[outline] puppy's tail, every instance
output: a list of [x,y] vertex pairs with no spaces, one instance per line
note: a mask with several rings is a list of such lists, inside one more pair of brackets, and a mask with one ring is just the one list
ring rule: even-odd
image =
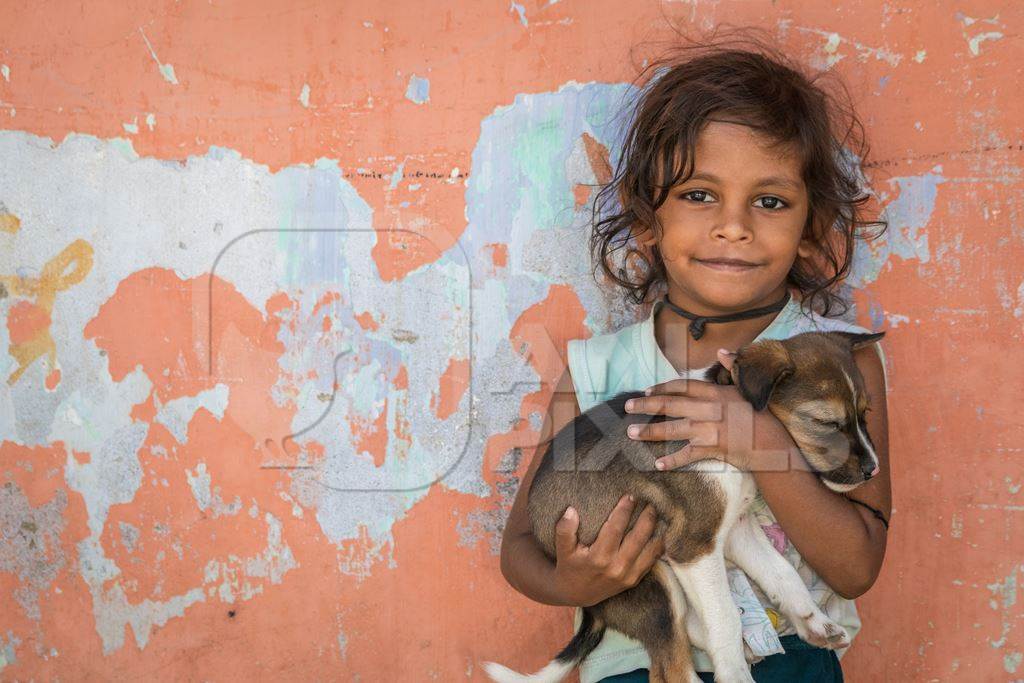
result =
[[541,670],[531,675],[523,675],[494,662],[485,662],[483,666],[489,677],[499,683],[558,683],[595,649],[602,640],[606,628],[604,622],[594,617],[590,610],[584,608],[580,627],[572,639],[560,653]]

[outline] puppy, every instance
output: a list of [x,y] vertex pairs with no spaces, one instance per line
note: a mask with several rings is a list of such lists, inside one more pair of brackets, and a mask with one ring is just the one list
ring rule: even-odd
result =
[[[666,417],[625,413],[624,402],[643,393],[629,391],[591,408],[559,431],[544,454],[527,497],[533,533],[550,559],[555,560],[555,524],[570,504],[579,514],[578,541],[589,546],[621,496],[632,493],[636,502],[629,529],[646,505],[653,505],[659,517],[655,533],[665,539],[665,554],[636,586],[583,610],[580,628],[567,646],[541,671],[528,678],[488,661],[484,669],[496,681],[560,681],[598,645],[608,627],[641,642],[651,658],[650,681],[699,681],[691,661],[690,644],[707,652],[713,661],[716,681],[754,683],[744,651],[739,613],[731,598],[724,560],[729,559],[751,577],[807,643],[836,650],[849,645],[848,634],[819,609],[795,569],[778,553],[747,511],[757,492],[753,476],[717,460],[703,460],[673,471],[656,471],[654,460],[680,450],[688,441],[634,441],[625,434],[629,424],[662,421]],[[739,349],[730,372],[719,362],[683,375],[690,378],[735,386],[756,411],[767,407],[783,424],[809,464],[831,490],[850,491],[878,472],[878,459],[863,422],[868,400],[852,351],[881,339],[885,332],[862,334],[845,332],[808,332],[783,340],[762,340]]]

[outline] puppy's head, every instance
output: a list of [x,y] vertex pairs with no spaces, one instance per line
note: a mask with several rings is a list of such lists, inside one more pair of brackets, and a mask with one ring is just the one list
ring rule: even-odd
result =
[[785,426],[808,462],[829,488],[841,492],[851,490],[864,482],[877,472],[878,458],[865,426],[865,415],[869,407],[863,379],[853,358],[853,351],[882,338],[885,332],[865,334],[842,332],[808,332],[783,340],[765,340],[746,345],[733,354],[731,371],[718,361],[707,371],[706,378],[720,384],[735,384],[742,395],[757,410],[769,409]]

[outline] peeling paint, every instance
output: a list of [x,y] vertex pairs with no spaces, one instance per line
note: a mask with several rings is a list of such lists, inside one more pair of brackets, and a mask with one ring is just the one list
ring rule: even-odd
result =
[[405,97],[416,104],[423,104],[429,101],[430,83],[428,79],[412,75],[409,80],[407,88],[405,93]]
[[174,85],[178,84],[175,74],[173,65],[161,63],[158,58],[156,53],[141,27],[140,26],[139,30],[153,59],[157,64],[162,77],[168,82]]
[[[103,678],[204,675],[212,680],[279,671],[305,678],[460,679],[525,636],[554,644],[568,633],[570,614],[525,601],[504,583],[498,567],[501,531],[536,440],[552,379],[562,370],[565,340],[619,328],[643,314],[595,279],[584,246],[595,187],[608,180],[621,149],[619,107],[635,94],[630,63],[611,69],[593,51],[625,54],[621,26],[666,16],[709,28],[725,13],[773,30],[803,67],[850,79],[873,150],[861,181],[891,224],[882,241],[857,244],[847,291],[859,304],[849,314],[888,332],[890,443],[898,515],[881,577],[861,599],[864,634],[842,661],[849,680],[1001,680],[1020,676],[1022,647],[1015,531],[1022,518],[1016,423],[1018,350],[1024,316],[1019,194],[1021,174],[1008,14],[972,18],[948,8],[869,3],[857,14],[804,2],[778,9],[700,0],[582,12],[564,3],[514,1],[464,13],[322,6],[258,13],[210,7],[164,17],[13,12],[0,71],[0,108],[22,127],[0,131],[0,556],[0,672],[8,680]],[[44,269],[87,243],[91,267],[44,306],[35,297]],[[201,20],[206,37],[184,67],[174,41]],[[95,32],[98,19],[128,34]]]
[[227,385],[219,382],[213,389],[205,390],[193,396],[184,396],[171,400],[164,404],[160,405],[155,419],[169,429],[179,443],[184,443],[187,439],[187,427],[197,410],[201,408],[207,410],[219,419],[223,418],[229,399],[229,389]]

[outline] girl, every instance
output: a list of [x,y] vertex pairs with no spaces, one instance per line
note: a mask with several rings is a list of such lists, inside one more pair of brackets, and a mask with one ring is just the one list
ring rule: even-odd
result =
[[[863,195],[854,168],[843,159],[856,119],[841,127],[842,112],[824,91],[763,44],[758,50],[712,47],[686,59],[676,60],[640,94],[615,176],[597,197],[618,197],[618,210],[595,222],[590,246],[606,277],[638,304],[654,301],[646,318],[617,332],[568,343],[568,368],[558,383],[545,422],[544,441],[583,410],[622,391],[655,386],[648,398],[634,400],[628,410],[677,418],[647,425],[631,436],[638,439],[690,439],[690,446],[658,463],[659,468],[673,468],[713,456],[752,472],[760,490],[753,513],[780,552],[795,566],[824,612],[854,637],[861,626],[853,600],[868,590],[878,576],[885,551],[890,499],[884,360],[878,344],[855,352],[870,407],[866,426],[880,460],[880,474],[847,495],[830,491],[808,468],[782,424],[766,410],[741,425],[725,404],[742,400],[735,387],[677,380],[680,369],[709,366],[719,356],[758,339],[785,338],[808,330],[867,330],[829,315],[841,300],[834,290],[850,267],[853,242],[862,227],[885,222],[861,220]],[[570,507],[556,528],[559,541],[555,562],[545,556],[531,534],[525,506],[527,492],[546,444],[542,443],[522,481],[503,535],[500,566],[509,584],[528,597],[550,605],[588,606],[635,585],[664,551],[649,507],[629,526],[633,503],[625,496],[606,520],[595,542],[587,548],[577,543],[578,518]],[[802,642],[755,585],[734,575],[733,594],[743,613],[745,641],[762,660],[751,668],[756,681],[842,681],[837,654]],[[580,667],[580,681],[646,681],[649,660],[643,647],[620,633],[609,631]],[[713,680],[708,654],[694,649],[693,658],[702,680]],[[721,444],[727,456],[707,448]],[[779,451],[791,456],[780,466]]]

